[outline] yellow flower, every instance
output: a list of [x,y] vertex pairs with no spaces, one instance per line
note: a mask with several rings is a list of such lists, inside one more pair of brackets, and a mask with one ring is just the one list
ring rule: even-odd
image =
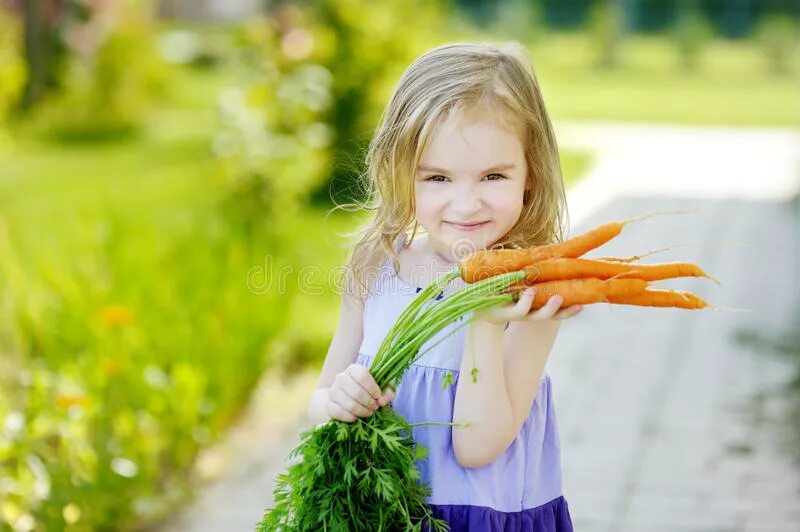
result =
[[132,323],[134,317],[132,309],[123,305],[116,304],[104,307],[100,313],[100,321],[107,326],[116,327],[121,327]]
[[87,402],[86,396],[80,395],[61,394],[61,395],[56,396],[56,404],[61,407],[68,408],[72,406],[85,406]]

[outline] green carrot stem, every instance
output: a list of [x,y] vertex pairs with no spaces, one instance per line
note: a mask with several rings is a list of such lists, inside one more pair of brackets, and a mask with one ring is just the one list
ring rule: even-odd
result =
[[[525,272],[512,272],[512,273],[483,280],[457,292],[449,298],[422,313],[395,341],[393,345],[387,343],[390,352],[385,361],[382,356],[378,363],[373,362],[372,374],[384,375],[381,369],[385,366],[395,366],[409,355],[408,349],[403,349],[408,345],[421,344],[449,322],[454,320],[474,309],[474,301],[478,301],[489,295],[492,291],[496,292],[517,281],[523,276]],[[498,304],[502,301],[510,301],[510,297],[495,301],[491,304]],[[497,279],[497,277],[507,277],[504,279]]]
[[454,268],[454,270],[433,281],[424,289],[419,293],[399,316],[384,338],[377,351],[376,360],[384,353],[388,351],[388,347],[395,339],[417,316],[426,302],[436,296],[446,286],[454,279],[460,275],[459,270]]
[[371,371],[379,386],[384,378],[386,382],[394,381],[397,376],[401,375],[410,364],[421,356],[418,352],[424,343],[450,323],[472,311],[511,302],[512,294],[500,294],[475,298],[459,301],[457,305],[441,303],[442,308],[431,309],[430,314],[421,316],[419,322],[423,327],[416,327],[423,330],[409,331],[410,335],[397,345],[393,353],[379,366],[375,366]]

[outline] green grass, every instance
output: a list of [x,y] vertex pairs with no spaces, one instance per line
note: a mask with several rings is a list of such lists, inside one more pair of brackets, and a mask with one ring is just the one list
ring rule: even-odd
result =
[[587,168],[591,162],[592,157],[589,153],[580,151],[560,149],[560,157],[562,169],[562,174],[566,188],[568,189],[580,180],[583,173]]
[[631,36],[623,44],[619,68],[611,71],[595,68],[592,41],[583,34],[558,34],[530,47],[532,56],[548,109],[554,119],[609,120],[688,124],[705,124],[739,126],[796,126],[800,118],[800,97],[798,93],[798,68],[790,76],[777,76],[769,72],[766,59],[753,42],[713,41],[703,52],[697,73],[685,73],[680,68],[677,53],[672,42],[661,36]]

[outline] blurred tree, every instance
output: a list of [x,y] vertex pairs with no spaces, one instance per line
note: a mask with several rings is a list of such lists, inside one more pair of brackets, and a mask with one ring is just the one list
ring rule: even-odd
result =
[[534,0],[509,0],[496,3],[491,19],[491,29],[494,34],[501,35],[506,39],[511,39],[530,44],[541,40],[546,36],[547,28],[544,23],[542,2]]
[[673,32],[673,38],[676,43],[681,66],[686,72],[692,72],[697,69],[704,47],[713,36],[713,30],[702,11],[698,0],[679,0],[677,6],[677,17]]
[[159,17],[186,20],[227,21],[237,20],[256,15],[263,11],[264,5],[272,2],[260,0],[159,0],[158,5]]
[[791,69],[791,61],[800,57],[800,26],[796,18],[792,18],[789,14],[769,13],[763,17],[756,27],[755,32],[755,38],[759,43],[768,62],[770,70],[777,75],[787,75]]
[[0,3],[0,152],[5,141],[3,129],[4,124],[11,110],[18,102],[25,84],[26,74],[21,42],[22,28],[19,20],[6,11]]
[[597,66],[603,69],[612,69],[617,67],[619,63],[620,48],[626,31],[626,20],[624,8],[625,4],[624,0],[602,0],[594,4],[591,9],[589,31],[597,52]]
[[[47,115],[47,128],[62,139],[104,138],[133,128],[152,90],[158,83],[159,76],[154,46],[156,33],[151,11],[153,0],[26,0],[0,0],[0,5],[5,5],[22,20],[24,31],[24,53],[27,76],[21,107],[31,110],[43,104],[48,108],[41,113]],[[99,105],[104,112],[96,112]]]
[[[245,39],[252,68],[260,77],[227,102],[238,101],[236,113],[229,113],[216,142],[217,152],[224,161],[234,200],[231,215],[252,218],[240,222],[250,226],[273,222],[264,213],[274,213],[276,209],[258,201],[274,203],[280,217],[299,201],[308,199],[328,206],[331,199],[339,203],[363,198],[364,192],[360,186],[363,156],[389,91],[402,71],[415,56],[441,39],[441,7],[439,2],[393,0],[377,3],[364,0],[323,0],[316,2],[284,2],[272,8],[265,20],[253,22]],[[246,118],[232,119],[237,113]],[[249,195],[246,190],[261,192]],[[240,204],[249,197],[247,206]]]
[[101,0],[72,0],[61,13],[59,25],[59,36],[66,53],[58,74],[60,89],[40,104],[37,114],[46,117],[46,134],[60,141],[71,142],[99,141],[118,138],[132,133],[138,130],[150,105],[162,86],[165,66],[156,49],[157,28],[153,14],[153,0],[119,0],[112,2]]
[[64,47],[59,34],[59,26],[62,14],[68,6],[68,0],[4,0],[5,6],[22,15],[24,26],[25,57],[28,74],[22,104],[28,109],[42,99],[47,91],[58,86],[58,73],[64,58]]
[[442,6],[440,1],[408,0],[390,0],[386,2],[324,0],[315,3],[318,21],[335,35],[335,43],[323,59],[323,65],[336,74],[333,79],[332,94],[334,104],[328,114],[328,120],[336,133],[332,147],[333,163],[329,182],[317,189],[313,199],[327,203],[331,198],[336,202],[344,202],[364,198],[358,175],[363,170],[361,163],[379,114],[386,102],[387,94],[382,93],[388,83],[393,85],[400,73],[426,46],[434,44],[441,33]]

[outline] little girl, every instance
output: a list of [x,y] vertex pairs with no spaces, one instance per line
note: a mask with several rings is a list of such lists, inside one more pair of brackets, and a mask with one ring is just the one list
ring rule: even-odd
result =
[[[417,59],[404,73],[382,117],[367,157],[372,218],[362,231],[348,263],[348,284],[342,298],[340,321],[309,406],[309,417],[318,423],[332,418],[352,422],[389,403],[411,423],[437,422],[414,427],[412,437],[429,451],[426,458],[417,461],[422,481],[432,489],[428,501],[435,516],[446,521],[453,531],[572,531],[572,523],[561,485],[559,440],[550,380],[544,369],[561,321],[582,311],[578,305],[561,309],[561,297],[551,296],[545,306],[532,312],[533,290],[529,289],[516,303],[463,318],[470,321],[451,324],[422,347],[421,355],[406,373],[397,390],[380,390],[368,370],[379,344],[402,310],[427,283],[456,266],[459,259],[477,249],[541,245],[561,240],[566,202],[556,142],[528,54],[517,42],[498,47],[480,43],[455,43],[432,49]],[[455,280],[439,297],[465,285]]]

